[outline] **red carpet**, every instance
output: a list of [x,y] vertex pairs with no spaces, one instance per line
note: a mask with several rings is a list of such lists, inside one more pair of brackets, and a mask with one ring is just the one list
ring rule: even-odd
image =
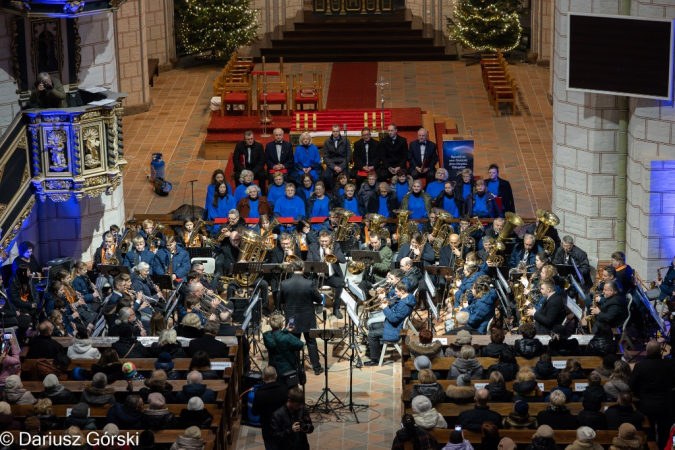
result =
[[376,62],[369,63],[333,63],[330,79],[326,109],[328,110],[373,108],[377,106],[376,101],[378,91],[376,86],[378,65]]

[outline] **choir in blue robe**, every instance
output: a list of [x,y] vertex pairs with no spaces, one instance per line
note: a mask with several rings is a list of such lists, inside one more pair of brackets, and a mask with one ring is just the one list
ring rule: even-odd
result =
[[445,182],[434,181],[434,182],[428,184],[425,190],[427,194],[429,194],[432,199],[436,198],[440,193],[444,191]]
[[267,199],[271,207],[273,207],[278,199],[285,196],[285,185],[278,186],[274,184],[269,187],[268,192]]
[[[213,200],[209,206],[207,216],[207,221],[212,221],[217,218],[227,218],[229,211],[236,208],[236,203],[234,197],[231,195],[227,195],[223,198],[218,200],[218,205],[216,206],[213,205]],[[221,225],[219,224],[212,225],[208,225],[206,228],[209,233],[218,233],[220,229]]]
[[303,169],[311,167],[312,169],[309,173],[314,181],[317,182],[321,167],[321,160],[318,149],[314,144],[310,144],[309,146],[299,145],[295,148],[294,161],[294,178],[296,182],[300,183],[300,178],[304,173]]

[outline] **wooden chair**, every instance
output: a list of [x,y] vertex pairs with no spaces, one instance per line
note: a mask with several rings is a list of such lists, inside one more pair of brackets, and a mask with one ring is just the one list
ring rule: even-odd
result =
[[[289,77],[288,75],[284,78],[283,74],[281,74],[278,81],[270,81],[269,76],[267,82],[267,106],[278,105],[281,107],[281,111],[286,110],[286,115],[290,116],[290,92],[288,87]],[[262,76],[259,75],[257,81],[257,93],[258,111],[262,112],[264,101],[264,96],[263,92],[265,87]]]
[[292,96],[293,102],[292,109],[297,112],[298,108],[299,104],[304,111],[304,105],[314,105],[314,109],[317,111],[322,111],[322,91],[323,86],[322,79],[322,74],[312,73],[312,80],[303,80],[303,74],[293,75],[293,83]]
[[495,113],[499,117],[499,103],[511,103],[512,107],[512,112],[515,117],[516,113],[516,101],[517,99],[516,84],[515,80],[511,79],[510,85],[502,86],[495,86],[493,92],[493,101]]
[[226,115],[227,105],[245,105],[247,116],[251,116],[252,102],[252,89],[249,78],[245,77],[243,81],[235,81],[230,74],[227,78],[224,84],[221,95],[221,115]]

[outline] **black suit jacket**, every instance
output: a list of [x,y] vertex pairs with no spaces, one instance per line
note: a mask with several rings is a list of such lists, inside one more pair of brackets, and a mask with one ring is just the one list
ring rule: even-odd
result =
[[65,348],[58,342],[54,340],[49,336],[44,336],[38,335],[30,341],[29,349],[26,358],[31,359],[54,359],[57,355],[62,353],[65,354],[66,352]]
[[625,296],[622,294],[618,293],[607,299],[600,306],[600,312],[596,317],[598,322],[603,322],[607,324],[612,328],[623,327],[624,323],[628,316],[628,307]]
[[[432,246],[428,243],[425,243],[421,253],[421,261],[423,261],[425,265],[433,265],[435,260],[435,253]],[[409,256],[411,253],[411,246],[409,242],[407,242],[400,247],[396,260],[396,262],[400,262],[403,258]]]
[[[336,242],[334,242],[333,247],[333,253],[337,257],[338,261],[337,263],[331,265],[333,271],[333,275],[343,279],[343,273],[340,264],[346,263],[346,258],[344,254],[341,249],[340,245]],[[307,261],[313,261],[320,262],[324,260],[321,258],[320,247],[318,243],[311,243],[308,247]]]
[[554,325],[562,324],[566,316],[565,300],[563,294],[555,293],[545,300],[539,311],[535,313],[534,318],[537,331],[537,334],[550,334],[551,330]]
[[439,254],[439,265],[441,266],[454,268],[456,256],[452,251],[452,247],[449,245],[441,247]]
[[210,358],[226,358],[229,353],[229,347],[223,342],[216,339],[216,337],[205,333],[203,336],[190,341],[189,346],[186,353],[187,353],[189,357],[193,357],[197,351],[203,351],[207,353]]
[[[368,202],[367,208],[367,212],[377,214],[379,213],[380,200],[381,196],[379,193],[373,193],[370,198]],[[398,208],[398,202],[397,198],[395,194],[389,193],[387,197],[387,208],[389,212],[389,216],[386,218],[395,218],[396,216],[394,212],[392,212]]]
[[[582,250],[575,245],[570,253],[570,258],[573,259],[579,271],[584,279],[584,284],[591,287],[592,283],[590,279],[590,266],[586,252]],[[556,250],[553,260],[553,264],[558,265],[565,265],[565,253],[562,246]]]
[[281,161],[278,159],[276,147],[276,142],[272,141],[265,145],[265,157],[268,172],[277,164],[283,164],[289,177],[292,171],[294,163],[293,148],[290,142],[282,141]]
[[345,136],[340,136],[337,148],[335,145],[335,141],[331,135],[324,143],[321,153],[323,161],[327,168],[333,170],[337,165],[344,171],[348,170],[348,167],[351,162],[351,143]]
[[[239,141],[235,147],[233,154],[234,171],[238,173],[245,169],[251,170],[254,174],[259,172],[264,171],[266,159],[262,144],[255,141],[251,147],[251,160],[249,164],[248,159],[248,146],[245,141]],[[244,161],[242,164],[242,158]]]
[[314,304],[322,304],[322,297],[315,286],[314,282],[303,275],[296,273],[291,277],[281,282],[281,302],[286,304],[286,318],[295,317],[295,327],[292,333],[304,333],[317,326]]
[[[421,157],[420,144],[419,140],[415,140],[410,143],[408,157],[408,161],[410,169],[414,169],[416,167],[422,167],[424,163]],[[432,171],[438,163],[438,156],[437,145],[433,142],[427,140],[425,146],[425,156],[424,160],[428,160],[427,167]]]
[[365,143],[363,139],[361,139],[354,143],[354,152],[353,156],[354,162],[354,168],[358,171],[362,170],[365,165],[373,166],[374,170],[378,170],[382,163],[382,156],[380,152],[380,142],[371,138],[368,142],[368,164],[366,164],[366,156]]
[[398,167],[402,168],[407,167],[408,151],[408,144],[406,139],[399,135],[396,138],[394,143],[388,135],[381,140],[381,151],[383,159],[383,162],[387,168],[392,167]]

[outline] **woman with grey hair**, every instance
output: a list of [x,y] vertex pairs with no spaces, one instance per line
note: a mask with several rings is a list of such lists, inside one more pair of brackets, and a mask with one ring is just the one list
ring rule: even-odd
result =
[[252,171],[245,169],[241,171],[239,178],[239,184],[235,190],[234,196],[236,205],[240,200],[246,196],[246,192],[249,187],[253,186],[254,175]]
[[213,415],[209,411],[204,408],[204,403],[201,398],[195,396],[190,399],[186,409],[181,410],[179,422],[186,427],[196,426],[202,429],[206,429],[210,428],[213,419]]
[[294,163],[293,180],[300,184],[301,184],[301,176],[308,173],[312,178],[313,182],[317,181],[321,172],[321,158],[317,146],[312,143],[312,138],[309,132],[303,132],[299,138],[299,145],[295,148],[294,157]]
[[[273,210],[266,197],[260,195],[260,189],[256,184],[252,184],[245,189],[245,195],[241,199],[237,199],[237,211],[241,217],[250,218],[260,218],[261,215],[272,215]],[[238,189],[244,185],[242,184],[236,189]]]
[[187,358],[187,355],[183,349],[182,344],[177,341],[177,331],[173,329],[162,330],[157,342],[152,343],[150,350],[154,358],[157,358],[163,352],[169,353],[174,358]]
[[436,170],[435,177],[435,181],[434,181],[426,185],[426,192],[432,199],[436,199],[440,193],[444,191],[445,182],[448,178],[448,172],[445,168],[440,168]]

